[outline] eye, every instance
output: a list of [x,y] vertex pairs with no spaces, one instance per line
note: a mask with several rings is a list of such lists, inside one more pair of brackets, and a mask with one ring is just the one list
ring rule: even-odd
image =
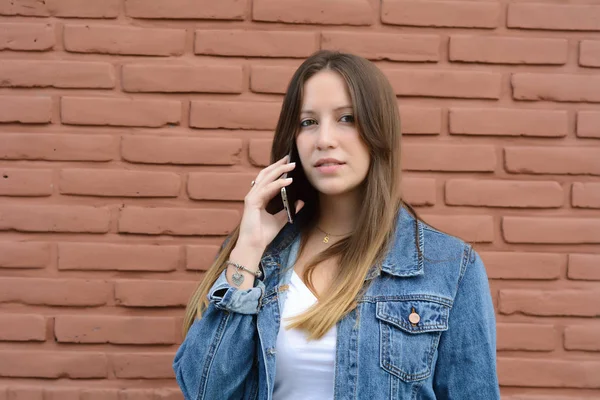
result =
[[343,116],[339,119],[341,119],[343,123],[344,122],[354,123],[354,116],[350,114],[348,114]]
[[302,127],[306,127],[312,125],[312,122],[316,122],[312,119],[307,119],[302,121],[301,120],[300,126]]

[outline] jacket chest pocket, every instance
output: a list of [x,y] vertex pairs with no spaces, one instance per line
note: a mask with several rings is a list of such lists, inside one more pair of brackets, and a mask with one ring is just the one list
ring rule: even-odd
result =
[[376,317],[379,321],[380,335],[380,364],[383,369],[407,382],[411,382],[425,379],[430,376],[433,358],[442,332],[448,329],[448,320],[450,307],[433,301],[423,300],[403,300],[401,301],[384,301],[376,303]]

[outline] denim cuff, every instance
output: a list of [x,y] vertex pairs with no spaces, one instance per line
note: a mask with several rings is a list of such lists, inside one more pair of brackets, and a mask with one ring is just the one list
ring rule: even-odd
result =
[[255,278],[254,283],[254,287],[250,289],[242,290],[232,286],[228,282],[226,276],[227,269],[225,269],[212,286],[207,296],[209,301],[213,303],[216,308],[242,314],[257,314],[259,309],[259,300],[263,294],[265,289],[264,283],[260,279]]

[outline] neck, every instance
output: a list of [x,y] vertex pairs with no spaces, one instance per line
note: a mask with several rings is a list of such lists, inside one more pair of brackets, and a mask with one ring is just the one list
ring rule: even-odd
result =
[[319,217],[317,221],[317,226],[324,231],[332,235],[344,235],[354,231],[358,217],[361,201],[358,191],[351,192],[333,196],[322,194],[319,195],[320,207]]

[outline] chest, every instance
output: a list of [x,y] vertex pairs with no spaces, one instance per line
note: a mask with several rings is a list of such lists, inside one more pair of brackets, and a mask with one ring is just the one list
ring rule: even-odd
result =
[[[339,258],[328,259],[320,262],[314,266],[309,266],[318,254],[323,248],[323,244],[309,239],[303,250],[297,257],[293,263],[293,270],[309,289],[317,298],[321,298],[324,293],[330,288],[340,268],[339,263]],[[311,272],[311,278],[309,283],[308,277],[303,276],[310,268]]]

